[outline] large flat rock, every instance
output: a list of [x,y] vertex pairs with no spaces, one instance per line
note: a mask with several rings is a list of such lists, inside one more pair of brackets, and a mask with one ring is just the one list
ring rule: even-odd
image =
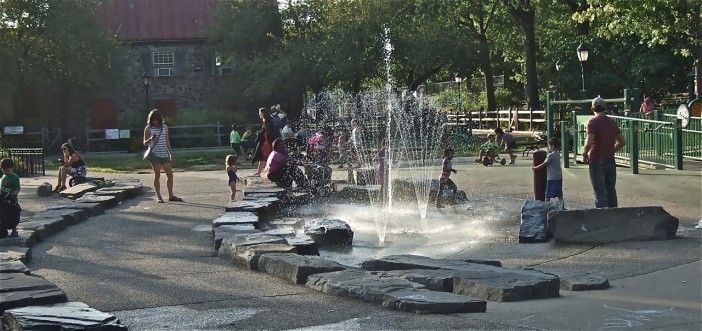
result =
[[483,300],[478,300],[468,297],[451,293],[440,292],[418,289],[407,289],[393,292],[386,294],[382,305],[384,307],[407,312],[423,314],[439,314],[462,313],[470,313],[485,312],[487,303]]
[[5,247],[30,247],[37,243],[39,236],[37,232],[31,229],[27,229],[21,228],[18,224],[18,237],[8,237],[0,239],[0,250]]
[[74,225],[80,223],[85,220],[89,217],[89,213],[85,210],[80,208],[68,209],[64,208],[64,209],[42,211],[35,214],[29,218],[30,222],[31,220],[54,219],[61,218],[65,221],[67,225]]
[[466,295],[478,299],[494,301],[517,301],[548,298],[558,297],[560,285],[558,276],[539,272],[520,269],[510,269],[477,264],[473,264],[473,268],[467,268],[456,272],[454,276],[453,293]]
[[66,198],[75,200],[81,197],[86,193],[96,191],[99,187],[91,183],[83,183],[66,189],[60,192],[60,196]]
[[45,306],[32,306],[12,309],[5,311],[2,320],[4,329],[11,330],[79,330],[102,331],[127,331],[127,327],[124,325],[113,315],[96,310],[89,307],[85,304],[80,302],[69,302]]
[[303,227],[304,234],[313,238],[318,245],[346,246],[349,247],[353,244],[353,237],[354,233],[351,228],[346,222],[336,219],[331,219],[319,218],[306,221]]
[[457,271],[453,270],[439,269],[411,269],[407,270],[379,271],[368,271],[372,274],[384,277],[399,278],[423,285],[427,289],[432,291],[449,292],[453,292],[453,280],[454,276]]
[[263,254],[259,259],[258,271],[265,272],[277,276],[297,284],[302,284],[306,283],[309,276],[315,274],[332,272],[347,269],[344,266],[332,261],[316,256],[305,256],[296,254],[278,253]]
[[551,203],[537,200],[525,200],[521,210],[521,219],[518,239],[520,243],[527,243],[546,242],[550,240],[552,236],[547,227],[547,217],[549,212],[556,210],[556,205]]
[[529,268],[524,268],[527,270],[532,270],[555,275],[559,277],[560,281],[560,288],[564,290],[573,291],[582,291],[606,289],[610,287],[609,284],[608,279],[603,276],[584,272],[568,272],[556,270],[548,270]]
[[117,200],[122,201],[126,199],[127,198],[126,191],[127,190],[117,188],[109,187],[107,188],[102,188],[90,193],[90,195],[103,196],[112,196],[116,198]]
[[608,208],[577,210],[557,211],[549,214],[548,224],[556,242],[569,243],[586,243],[597,244],[630,241],[661,240],[674,238],[680,221],[668,213],[661,207],[626,207],[624,208]]
[[224,225],[231,225],[248,224],[252,225],[257,228],[260,228],[259,222],[259,218],[257,214],[253,212],[227,212],[212,221],[212,226],[216,228],[216,227]]
[[278,200],[273,201],[269,198],[259,198],[261,199],[243,200],[237,201],[229,203],[225,208],[225,212],[251,212],[255,213],[260,216],[265,214],[270,211],[271,208],[276,208],[278,204]]
[[29,275],[29,270],[24,263],[18,260],[0,260],[0,273],[21,273]]
[[122,201],[119,197],[110,195],[98,195],[91,193],[86,193],[81,197],[75,200],[76,202],[83,203],[97,203],[101,205],[104,209],[108,209],[114,207]]
[[399,278],[386,277],[368,272],[358,269],[351,269],[339,271],[313,274],[308,277],[306,284],[307,287],[329,294],[358,299],[370,302],[382,303],[386,295],[392,292],[409,289],[424,289],[423,285]]
[[264,196],[269,197],[281,197],[285,195],[286,189],[279,187],[251,187],[244,190],[244,196],[247,197],[251,196],[262,197]]
[[13,308],[34,305],[42,305],[66,302],[67,300],[65,293],[52,283],[42,278],[30,276],[22,273],[4,273],[0,275],[0,312]]
[[214,249],[218,251],[220,247],[223,240],[226,238],[232,237],[236,235],[250,234],[255,233],[260,233],[261,231],[256,229],[250,224],[239,224],[237,225],[225,225],[213,228],[214,242]]
[[293,237],[286,237],[285,239],[288,245],[294,246],[296,248],[296,252],[301,255],[319,255],[319,249],[317,243],[311,237],[304,235],[300,235]]
[[50,206],[46,211],[70,209],[74,210],[85,210],[89,216],[96,216],[104,213],[104,208],[98,203],[87,203],[67,202],[69,203],[64,203],[52,206]]
[[237,247],[234,257],[234,262],[239,265],[252,270],[258,270],[258,264],[260,256],[271,253],[295,253],[297,249],[293,246],[285,244],[258,244],[254,245]]
[[234,234],[223,239],[218,249],[218,257],[225,259],[231,259],[236,253],[237,248],[247,246],[262,244],[285,244],[286,242],[284,238],[276,236],[268,235],[258,232],[259,233],[239,234]]
[[0,247],[0,261],[22,261],[23,263],[27,263],[29,256],[30,258],[31,248],[27,247],[17,247],[11,246],[9,247]]
[[116,183],[114,186],[102,188],[95,192],[119,192],[123,194],[125,198],[129,199],[134,198],[142,194],[143,194],[143,187],[140,183],[124,184]]
[[499,261],[475,259],[437,259],[416,255],[394,255],[376,259],[364,261],[360,267],[365,270],[378,271],[403,270],[412,269],[431,269],[436,270],[440,269],[459,270],[466,268],[472,269],[474,264],[482,264],[496,266],[498,267],[502,265]]

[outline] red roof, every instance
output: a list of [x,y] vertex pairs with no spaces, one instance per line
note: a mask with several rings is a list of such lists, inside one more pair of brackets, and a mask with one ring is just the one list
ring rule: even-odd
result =
[[98,22],[115,33],[121,40],[132,41],[162,41],[201,40],[207,38],[207,30],[214,22],[214,14],[218,0],[102,0],[96,14]]

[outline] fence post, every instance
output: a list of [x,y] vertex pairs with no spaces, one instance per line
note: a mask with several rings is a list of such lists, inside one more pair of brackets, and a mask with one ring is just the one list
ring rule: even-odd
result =
[[630,158],[630,165],[632,174],[639,174],[639,167],[638,163],[639,157],[639,133],[638,135],[639,127],[639,122],[635,120],[629,120],[630,122],[629,139],[631,147]]
[[546,104],[546,121],[547,139],[549,139],[553,137],[553,124],[552,103],[551,105],[552,97],[552,92],[550,91],[546,91],[546,96],[545,100]]
[[218,146],[222,146],[223,145],[222,141],[221,130],[221,125],[219,119],[217,122],[217,134]]
[[676,118],[673,123],[674,125],[674,132],[673,136],[674,140],[674,154],[675,158],[674,162],[677,170],[683,170],[683,148],[682,129],[681,120]]
[[563,167],[565,168],[569,168],[569,148],[568,129],[566,123],[566,121],[562,121],[560,122],[561,134],[561,149],[563,160]]
[[517,128],[513,129],[512,128],[513,109],[512,107],[509,107],[508,110],[508,130],[512,131],[512,130],[516,131],[518,130]]
[[478,111],[478,128],[481,129],[483,128],[482,123],[482,115],[483,109],[481,106]]
[[624,107],[624,114],[627,115],[631,113],[632,111],[631,105],[630,104],[630,100],[631,94],[629,89],[627,88],[626,87],[623,91]]

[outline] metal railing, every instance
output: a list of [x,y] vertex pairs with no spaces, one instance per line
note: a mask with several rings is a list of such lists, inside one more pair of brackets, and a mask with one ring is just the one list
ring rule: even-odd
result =
[[516,130],[527,130],[531,131],[538,130],[545,130],[545,110],[521,110],[514,108],[507,108],[494,111],[478,110],[450,111],[446,113],[448,125],[463,127],[471,126],[476,129],[492,129],[499,127],[513,128]]
[[14,164],[14,169],[17,174],[23,177],[28,176],[45,175],[45,165],[44,148],[11,148],[5,150],[3,157],[10,158]]

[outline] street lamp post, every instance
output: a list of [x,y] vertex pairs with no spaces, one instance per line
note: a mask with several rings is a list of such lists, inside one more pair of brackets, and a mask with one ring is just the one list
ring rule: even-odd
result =
[[[581,43],[576,50],[577,56],[580,62],[581,66],[581,81],[582,85],[581,94],[581,100],[583,100],[587,97],[587,93],[585,88],[584,71],[584,63],[588,60],[589,54],[589,50],[585,44]],[[587,112],[587,106],[584,102],[581,106],[584,113]]]
[[462,109],[461,90],[461,83],[463,79],[457,75],[459,74],[455,72],[454,76],[454,80],[458,85],[458,107],[459,113]]
[[150,106],[150,99],[149,95],[150,81],[151,76],[146,73],[145,72],[142,76],[142,83],[145,90],[145,109],[148,113]]

